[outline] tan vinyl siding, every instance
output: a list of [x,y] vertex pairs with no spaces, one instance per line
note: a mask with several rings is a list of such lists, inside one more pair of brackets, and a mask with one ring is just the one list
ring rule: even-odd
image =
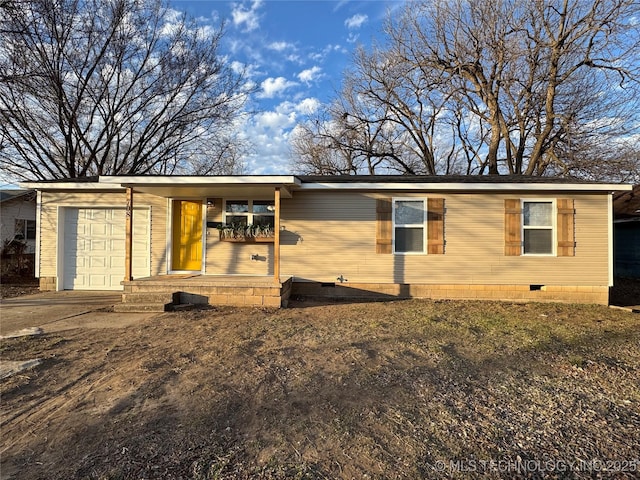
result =
[[[576,248],[574,257],[538,256],[504,256],[505,200],[509,198],[526,198],[534,196],[520,191],[507,194],[420,194],[401,192],[378,195],[374,193],[324,192],[295,192],[294,198],[282,201],[282,223],[285,229],[282,235],[282,274],[295,276],[297,280],[333,282],[342,275],[352,283],[414,283],[435,284],[608,285],[608,264],[607,195],[574,194]],[[386,255],[376,253],[376,199],[394,196],[436,197],[445,199],[446,210],[444,221],[446,248],[443,255]],[[569,195],[545,195],[536,194],[535,198],[567,198]]]
[[[211,275],[269,275],[273,274],[273,244],[248,244],[223,242],[219,241],[217,230],[213,235],[210,228],[210,234],[207,239],[206,274]],[[252,260],[250,256],[256,254],[258,260]]]
[[[41,208],[41,232],[40,277],[56,277],[56,261],[58,245],[58,212],[60,207],[101,207],[124,208],[126,204],[125,192],[43,192]],[[166,274],[167,200],[164,198],[146,194],[135,193],[134,198],[134,208],[151,208],[151,275]]]
[[142,194],[134,194],[134,207],[149,205],[151,208],[151,275],[158,275],[167,273],[167,232],[169,227],[167,223],[168,219],[168,202],[166,198]]
[[[205,272],[209,275],[273,275],[273,244],[249,244],[222,242],[219,239],[219,231],[215,228],[207,228],[206,245],[206,255]],[[213,200],[213,206],[207,207],[207,222],[221,223],[223,219],[222,212],[223,199],[217,198]],[[251,255],[258,255],[256,260],[251,259]]]

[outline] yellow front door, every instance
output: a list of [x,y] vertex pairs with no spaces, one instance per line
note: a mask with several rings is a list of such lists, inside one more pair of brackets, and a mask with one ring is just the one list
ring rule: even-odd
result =
[[202,267],[202,202],[194,201],[173,200],[172,245],[172,270],[201,271]]

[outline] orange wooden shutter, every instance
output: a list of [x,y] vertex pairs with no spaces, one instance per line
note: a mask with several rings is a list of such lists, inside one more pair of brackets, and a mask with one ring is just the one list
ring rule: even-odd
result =
[[574,215],[575,217],[574,203],[574,199],[557,199],[557,237],[558,241],[557,252],[557,256],[575,256]]
[[427,204],[428,218],[427,226],[428,254],[444,254],[444,248],[445,244],[444,239],[444,215],[445,211],[443,198],[428,198]]
[[392,254],[392,200],[388,198],[377,199],[376,206],[376,253],[383,254]]
[[521,236],[522,216],[520,199],[505,199],[505,243],[504,252],[505,256],[521,256]]

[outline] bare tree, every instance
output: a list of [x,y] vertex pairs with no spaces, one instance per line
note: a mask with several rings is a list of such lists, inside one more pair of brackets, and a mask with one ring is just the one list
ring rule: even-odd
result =
[[[595,159],[598,143],[629,138],[638,133],[640,58],[639,5],[636,0],[564,0],[556,3],[538,0],[430,0],[408,4],[403,15],[389,18],[386,25],[387,45],[356,56],[352,70],[339,97],[355,113],[365,103],[365,115],[358,118],[360,124],[384,125],[383,132],[395,132],[393,147],[402,152],[402,160],[419,160],[420,167],[404,173],[441,173],[546,175],[551,174],[575,175],[579,164],[586,168],[586,161],[576,161],[577,154]],[[384,158],[402,170],[402,166],[392,154]]]
[[500,173],[499,165],[503,166],[502,172],[513,174],[542,175],[549,169],[559,173],[566,170],[565,160],[559,154],[566,146],[582,137],[599,118],[615,116],[618,120],[613,124],[599,126],[599,135],[625,135],[631,109],[618,107],[637,97],[639,36],[634,16],[639,10],[635,0],[597,0],[593,2],[567,0],[549,3],[542,0],[454,1],[423,2],[417,16],[415,7],[396,24],[390,22],[388,30],[393,45],[412,62],[447,76],[456,93],[455,101],[489,130],[485,146],[488,173]]
[[172,10],[160,0],[9,0],[0,4],[0,121],[0,165],[6,174],[19,178],[71,178],[91,175],[159,173],[230,173],[239,169],[238,152],[244,147],[233,131],[248,93],[241,74],[235,74],[218,53],[223,28],[205,28]]
[[333,130],[338,130],[332,122],[316,118],[298,126],[293,130],[290,141],[291,151],[291,161],[293,169],[300,173],[307,174],[336,175],[345,175],[361,173],[361,167],[348,148],[341,148],[340,144],[336,139],[342,138]]
[[399,137],[406,136],[405,131],[396,127],[390,119],[393,114],[388,104],[378,101],[374,91],[362,89],[357,76],[346,76],[341,96],[307,123],[298,127],[293,144],[293,148],[298,164],[303,171],[318,173],[362,174],[393,173],[414,174],[420,171],[420,162],[408,146],[408,142]]

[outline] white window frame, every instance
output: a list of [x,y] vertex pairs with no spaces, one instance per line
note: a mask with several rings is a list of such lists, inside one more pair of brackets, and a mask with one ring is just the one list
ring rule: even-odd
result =
[[[552,257],[557,255],[557,208],[555,199],[545,198],[522,198],[521,203],[522,220],[521,223],[521,253],[523,256],[542,257]],[[551,230],[552,232],[551,240],[552,246],[550,253],[525,253],[525,230]],[[524,207],[526,203],[546,203],[551,204],[551,225],[543,226],[529,226],[525,225],[525,220]]]
[[[275,226],[275,207],[273,212],[269,213],[253,213],[253,206],[254,202],[259,201],[265,201],[275,203],[275,199],[249,198],[250,199],[245,198],[235,199],[232,198],[228,199],[223,199],[222,213],[223,215],[223,224],[228,225],[227,216],[247,216],[247,225],[253,225],[253,215],[264,216],[273,216]],[[235,213],[226,211],[227,202],[243,202],[248,201],[248,212],[244,213]]]
[[[392,249],[394,255],[427,255],[427,221],[428,217],[427,212],[427,197],[392,197]],[[396,227],[401,228],[417,228],[419,227],[423,229],[423,250],[419,252],[402,252],[396,251]],[[403,201],[419,201],[423,202],[423,222],[420,224],[396,224],[395,206],[396,202],[401,202]]]

